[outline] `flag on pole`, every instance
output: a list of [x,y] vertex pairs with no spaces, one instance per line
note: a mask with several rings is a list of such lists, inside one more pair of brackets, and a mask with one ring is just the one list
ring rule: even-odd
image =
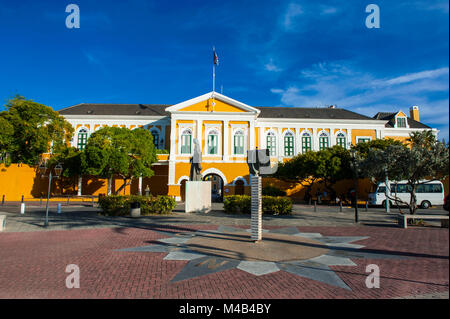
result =
[[213,48],[213,64],[215,65],[219,65],[219,60],[217,55],[215,51],[215,48]]

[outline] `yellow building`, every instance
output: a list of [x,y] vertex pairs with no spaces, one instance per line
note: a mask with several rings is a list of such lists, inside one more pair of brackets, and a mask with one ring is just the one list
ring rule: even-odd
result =
[[[79,104],[58,111],[73,125],[75,132],[72,145],[82,149],[86,144],[90,134],[105,126],[126,127],[130,129],[142,127],[151,131],[157,148],[169,150],[169,154],[159,156],[159,162],[154,164],[155,176],[150,179],[139,180],[132,184],[129,192],[134,193],[142,192],[148,185],[153,194],[169,194],[178,200],[182,199],[184,192],[184,183],[189,179],[190,165],[189,161],[193,152],[193,138],[201,140],[203,177],[207,179],[211,177],[220,196],[234,194],[249,194],[249,171],[246,162],[247,150],[258,148],[268,148],[273,161],[285,161],[300,153],[340,145],[347,148],[352,144],[383,138],[406,139],[410,132],[431,129],[437,135],[437,131],[420,122],[418,106],[411,107],[409,117],[402,111],[391,113],[379,113],[372,118],[338,107],[320,108],[280,107],[254,107],[220,94],[213,92],[173,105],[129,104]],[[93,186],[91,179],[79,180],[78,194],[96,194],[104,192],[104,186]],[[294,185],[281,185],[286,189],[298,187]]]

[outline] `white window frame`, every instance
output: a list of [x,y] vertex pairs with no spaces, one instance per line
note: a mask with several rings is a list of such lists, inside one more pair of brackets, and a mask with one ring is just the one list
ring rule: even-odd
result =
[[[289,158],[295,156],[296,152],[296,144],[295,133],[291,130],[287,129],[289,130],[285,130],[282,135],[282,140],[283,156]],[[292,155],[288,155],[286,154],[286,150],[285,139],[288,134],[292,137]]]
[[[193,153],[194,144],[193,141],[194,137],[194,133],[193,126],[189,125],[191,126],[180,126],[179,129],[179,137],[178,154],[182,156],[191,156]],[[188,129],[191,133],[191,142],[190,153],[181,153],[183,140],[182,137],[184,132],[187,131]]]
[[346,150],[348,147],[348,137],[346,133],[340,130],[335,133],[335,145],[339,145],[338,142],[339,134],[340,134],[344,135],[345,141],[344,146],[343,146]]
[[270,157],[276,157],[278,154],[278,141],[277,134],[276,132],[272,130],[267,130],[265,134],[265,144],[267,149],[269,148],[267,144],[267,140],[269,136],[273,136],[275,144],[274,150],[274,154],[273,155],[269,153],[270,155]]
[[318,134],[318,150],[324,150],[326,149],[321,149],[321,138],[322,138],[326,137],[328,142],[327,143],[327,148],[330,148],[331,145],[330,140],[330,135],[327,131],[323,130],[321,130]]
[[[395,123],[394,127],[396,128],[405,129],[409,128],[408,121],[406,116],[400,116],[396,115],[395,118]],[[405,121],[405,127],[402,127],[398,126],[398,119],[404,119]]]
[[360,139],[369,139],[369,141],[372,141],[372,137],[370,136],[355,136],[355,142],[356,144],[360,143],[358,141],[358,139],[362,138]]
[[78,146],[78,135],[84,130],[87,135],[86,136],[86,143],[85,147],[87,144],[88,140],[90,136],[90,131],[87,127],[83,126],[83,127],[78,128],[75,135],[74,136],[74,147],[78,149],[81,149]]
[[302,154],[306,153],[303,149],[303,137],[309,137],[310,139],[310,147],[309,151],[313,151],[313,133],[306,129],[301,132],[300,131],[299,137],[300,135],[300,142],[299,140],[300,146],[299,144],[300,149],[300,153]]
[[156,149],[160,149],[160,144],[164,144],[159,142],[162,140],[162,135],[160,130],[156,127],[152,127],[147,129],[149,130],[149,131],[152,135],[153,137],[152,131],[155,131],[158,135],[158,139],[157,144],[155,144],[155,140],[154,142]]
[[[221,151],[222,145],[222,140],[221,127],[215,126],[211,126],[213,127],[207,127],[205,137],[205,155],[212,156],[221,156],[222,154],[222,149]],[[214,154],[209,153],[209,146],[208,144],[209,140],[209,136],[212,131],[215,131],[217,136],[217,152],[218,153]]]
[[[232,155],[236,157],[244,157],[246,156],[247,146],[247,137],[246,130],[242,128],[235,128],[237,129],[233,129],[232,138]],[[235,136],[239,133],[241,133],[243,138],[243,152],[244,153],[240,154],[235,153]]]

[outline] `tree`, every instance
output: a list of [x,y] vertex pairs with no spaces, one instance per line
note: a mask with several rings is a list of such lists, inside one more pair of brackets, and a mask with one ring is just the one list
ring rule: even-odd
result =
[[119,175],[123,180],[123,184],[116,192],[118,195],[122,189],[131,183],[131,178],[146,177],[151,177],[154,173],[150,166],[157,160],[152,134],[147,130],[141,129],[130,130],[126,128],[109,127],[105,127],[93,133],[89,139],[83,154],[82,164],[84,173],[97,176],[108,179],[108,194],[111,194],[112,182],[113,175]]
[[0,118],[0,163],[3,163],[8,164],[9,160],[8,155],[10,151],[10,147],[12,143],[13,139],[14,128],[13,127],[5,118],[1,117]]
[[11,161],[15,163],[22,163],[31,165],[35,165],[39,160],[40,155],[49,151],[50,147],[53,153],[61,152],[71,140],[73,132],[71,124],[51,108],[47,106],[28,100],[21,96],[16,96],[8,102],[5,106],[7,110],[0,113],[0,119],[9,123],[12,128],[12,135],[8,141],[9,145],[7,151],[11,157]]
[[323,183],[325,188],[329,190],[333,190],[333,185],[338,181],[346,178],[350,178],[352,173],[350,165],[351,158],[348,150],[340,146],[334,146],[334,147],[315,152],[312,151],[297,155],[287,162],[279,163],[278,169],[274,176],[282,180],[298,182],[310,191],[315,182]]
[[374,149],[370,150],[366,158],[362,161],[361,165],[364,169],[366,176],[374,179],[380,181],[384,180],[386,172],[391,180],[407,180],[408,188],[410,195],[410,199],[409,203],[403,202],[396,198],[389,198],[401,203],[407,205],[411,214],[415,213],[417,209],[416,190],[418,185],[425,184],[424,180],[440,180],[448,176],[449,166],[449,148],[445,143],[437,141],[435,135],[430,131],[425,131],[421,132],[412,132],[408,141],[408,147],[396,145],[390,145],[385,150]]

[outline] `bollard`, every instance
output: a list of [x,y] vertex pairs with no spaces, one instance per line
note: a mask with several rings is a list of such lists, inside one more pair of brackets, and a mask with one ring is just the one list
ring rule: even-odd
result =
[[343,211],[343,207],[342,200],[340,202],[340,207],[339,211],[342,212]]
[[313,199],[309,198],[309,205],[311,205],[311,200]]
[[318,211],[317,210],[317,201],[314,201],[314,212]]
[[5,195],[3,195],[2,198],[2,206],[4,206],[5,199]]
[[92,207],[94,207],[94,204],[95,200],[94,196],[92,196]]
[[366,201],[365,207],[365,211],[368,212],[368,201]]
[[22,195],[21,202],[22,203],[24,203],[24,195]]
[[69,205],[69,201],[70,197],[68,195],[67,199],[67,203],[65,204]]
[[20,208],[20,214],[25,214],[25,203],[22,202]]
[[61,203],[58,203],[57,206],[57,214],[61,214]]

